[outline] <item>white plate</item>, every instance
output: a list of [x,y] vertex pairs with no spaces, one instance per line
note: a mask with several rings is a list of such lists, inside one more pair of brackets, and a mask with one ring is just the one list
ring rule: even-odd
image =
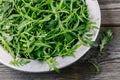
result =
[[[37,61],[33,60],[28,64],[24,66],[17,67],[17,66],[10,65],[9,63],[12,59],[12,58],[0,45],[0,62],[7,66],[17,70],[28,72],[45,72],[49,71],[49,68],[48,64],[47,64],[44,62],[41,63]],[[75,54],[75,57],[67,56],[63,58],[59,57],[56,57],[57,63],[56,65],[59,69],[67,66],[73,63],[83,56],[90,48],[91,47],[81,46],[82,47],[78,48],[74,54]],[[90,20],[94,22],[96,22],[96,24],[98,27],[99,28],[100,28],[101,18],[100,9],[98,3],[98,1],[96,0],[86,0],[88,7],[88,8],[90,12]],[[98,34],[99,30],[99,29],[94,31],[90,31],[94,33],[93,40],[95,40]],[[52,69],[50,70],[51,72],[52,70]]]

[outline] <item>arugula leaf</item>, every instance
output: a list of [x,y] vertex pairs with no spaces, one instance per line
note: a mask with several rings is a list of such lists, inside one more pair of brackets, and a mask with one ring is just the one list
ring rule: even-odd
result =
[[9,63],[16,66],[22,66],[27,64],[31,62],[29,60],[25,60],[20,58],[19,59],[15,59]]
[[102,52],[106,44],[107,44],[112,40],[113,36],[113,34],[111,30],[109,29],[108,29],[103,33],[100,43],[99,47],[100,45],[100,52]]
[[52,68],[58,73],[60,73],[60,70],[55,66],[56,62],[54,58],[50,58],[46,60],[46,61],[50,67],[51,68]]

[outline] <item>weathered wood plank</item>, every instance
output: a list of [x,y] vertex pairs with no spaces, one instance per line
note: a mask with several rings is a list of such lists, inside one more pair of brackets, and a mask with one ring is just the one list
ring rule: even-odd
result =
[[120,10],[120,3],[112,3],[110,4],[100,4],[101,11],[102,10],[111,10],[115,11],[116,10]]
[[113,40],[111,42],[106,48],[106,49],[103,54],[107,54],[108,55],[104,57],[99,61],[99,65],[101,69],[101,73],[90,80],[119,80],[120,78],[120,74],[119,76],[120,72],[120,28],[118,27],[116,28],[110,28],[113,30],[114,34]]
[[120,16],[120,0],[98,0],[100,5],[102,17],[102,18],[101,22],[102,20],[102,26],[111,26],[111,28],[114,24],[116,26],[120,25],[120,20],[119,22]]
[[98,75],[91,79],[92,80],[120,80],[120,59],[113,59],[115,60],[111,60],[100,63],[101,69],[102,69],[101,74]]
[[101,11],[102,15],[102,21],[101,19],[102,23],[102,26],[106,27],[104,26],[109,27],[118,26],[119,28],[120,22],[120,11],[108,10],[103,10]]
[[99,0],[97,1],[101,4],[107,4],[116,3],[120,3],[120,0]]

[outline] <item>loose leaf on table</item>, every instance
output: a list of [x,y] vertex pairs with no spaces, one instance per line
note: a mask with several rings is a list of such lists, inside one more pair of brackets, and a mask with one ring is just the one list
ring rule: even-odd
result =
[[112,39],[113,38],[113,34],[111,30],[109,29],[108,29],[103,33],[100,43],[100,52],[102,52],[103,48],[104,50],[105,45],[109,43]]

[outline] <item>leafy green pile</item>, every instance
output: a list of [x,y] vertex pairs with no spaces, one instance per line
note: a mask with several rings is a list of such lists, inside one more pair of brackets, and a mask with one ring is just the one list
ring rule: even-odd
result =
[[[90,38],[94,35],[92,34],[88,34],[89,30],[97,28],[96,27],[92,25],[95,23],[90,22],[89,19],[89,13],[86,4],[85,0],[0,0],[0,43],[4,48],[6,50],[10,53],[14,60],[14,61],[10,62],[15,65],[24,64],[26,64],[30,61],[25,62],[25,60],[22,60],[23,58],[36,60],[41,61],[46,61],[50,66],[52,68],[56,69],[55,64],[56,64],[55,57],[58,56],[62,56],[60,57],[67,56],[73,56],[76,49],[82,45],[96,46],[96,44]],[[79,41],[78,45],[76,43]]]

